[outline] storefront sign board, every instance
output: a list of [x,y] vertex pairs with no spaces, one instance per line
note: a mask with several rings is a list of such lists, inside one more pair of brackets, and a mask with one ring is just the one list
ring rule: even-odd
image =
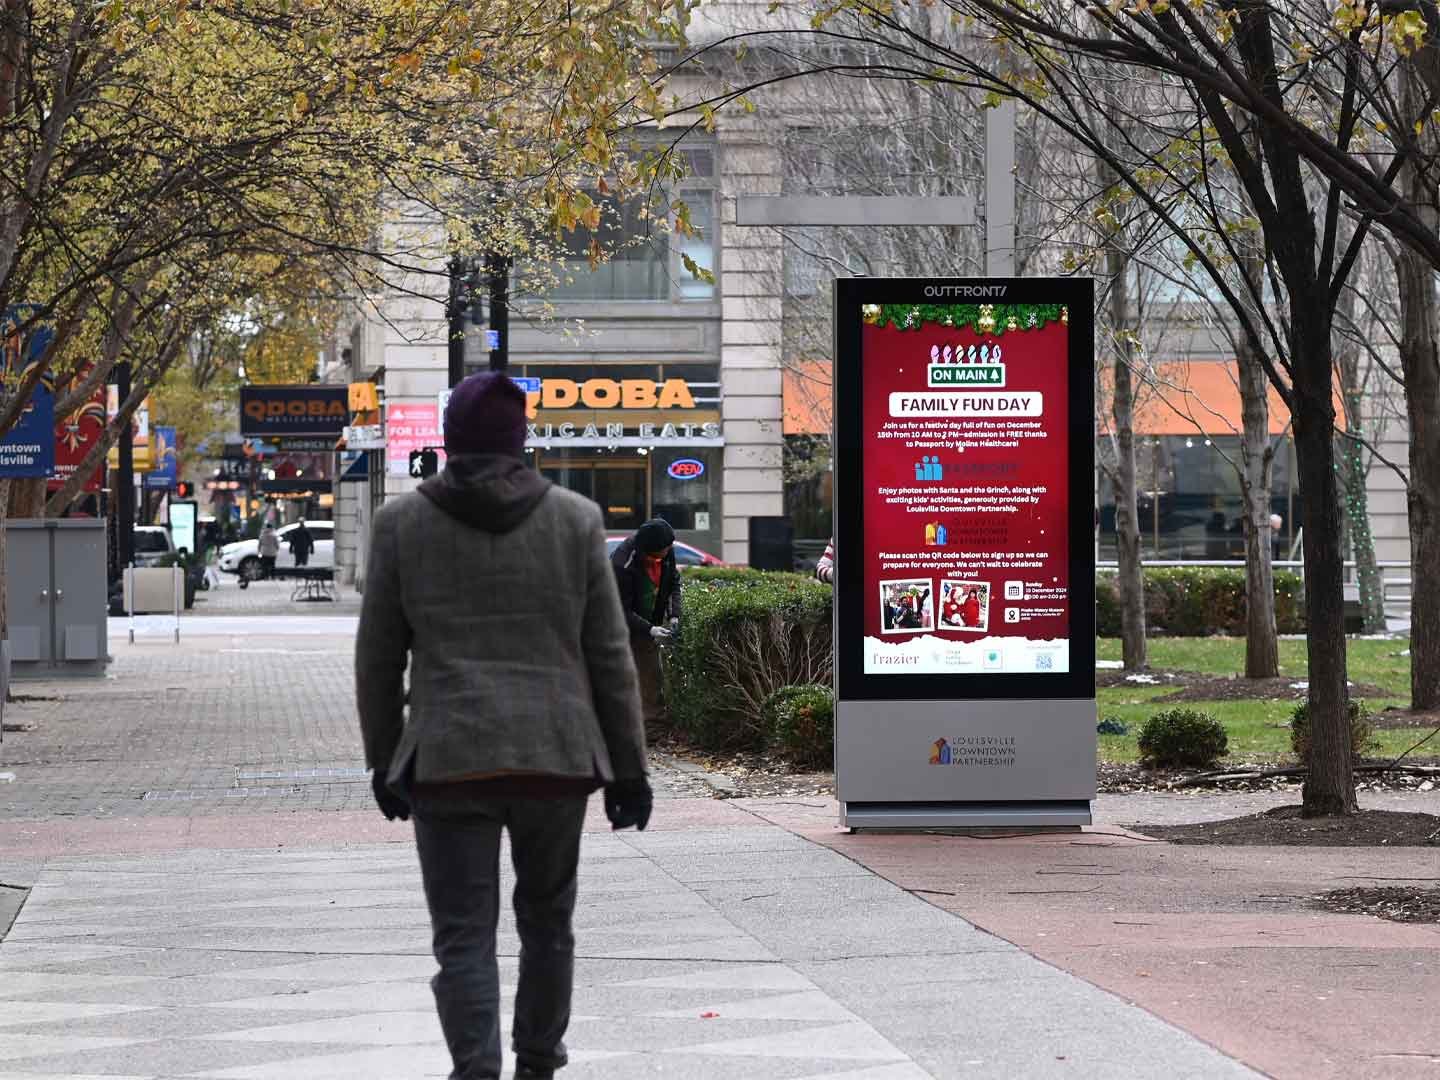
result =
[[248,437],[324,437],[338,438],[350,418],[348,385],[262,385],[241,387],[241,434]]
[[1093,486],[1093,284],[1086,279],[889,280],[855,279],[836,283],[836,503],[857,510],[837,517],[836,640],[836,776],[843,823],[850,827],[1087,824],[1095,785]]

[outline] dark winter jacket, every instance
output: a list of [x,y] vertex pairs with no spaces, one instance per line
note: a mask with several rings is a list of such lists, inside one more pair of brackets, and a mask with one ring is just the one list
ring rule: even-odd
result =
[[619,588],[621,602],[632,635],[648,637],[652,626],[668,624],[672,619],[679,619],[681,610],[681,586],[677,564],[672,550],[665,557],[653,608],[647,612],[643,610],[642,598],[646,596],[645,580],[648,576],[643,557],[637,550],[632,536],[618,547],[611,558]]
[[310,554],[314,552],[316,546],[313,536],[303,524],[290,532],[288,543],[295,558],[299,561],[307,560]]
[[[602,514],[594,502],[551,484],[516,457],[495,456],[453,457],[440,474],[378,511],[369,550],[356,654],[356,686],[367,764],[389,772],[390,786],[403,788],[411,761],[415,782],[427,784],[524,774],[608,781],[644,776],[646,760],[637,675],[606,549]],[[410,668],[410,715],[404,719],[406,661]]]

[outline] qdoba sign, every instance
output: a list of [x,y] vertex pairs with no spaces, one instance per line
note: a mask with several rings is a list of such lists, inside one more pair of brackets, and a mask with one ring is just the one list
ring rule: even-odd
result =
[[350,420],[348,390],[347,386],[306,385],[278,386],[250,386],[241,388],[241,435],[252,437],[339,436]]

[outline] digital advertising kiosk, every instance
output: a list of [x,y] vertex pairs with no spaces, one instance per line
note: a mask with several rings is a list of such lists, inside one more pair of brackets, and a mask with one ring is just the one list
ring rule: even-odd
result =
[[835,300],[835,773],[843,827],[854,828],[1010,827],[1088,824],[1096,783],[1094,584],[1094,288],[1090,279],[849,279],[837,281]]

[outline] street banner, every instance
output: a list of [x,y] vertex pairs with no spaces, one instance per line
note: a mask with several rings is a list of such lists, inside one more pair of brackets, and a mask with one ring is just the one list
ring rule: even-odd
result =
[[[103,435],[107,422],[107,388],[102,385],[96,387],[91,396],[64,415],[58,416],[55,428],[55,462],[53,474],[47,485],[51,491],[59,490],[68,482]],[[105,463],[102,459],[97,461],[91,473],[79,490],[85,493],[96,493],[102,488]],[[76,382],[81,383],[88,377],[90,370],[87,366],[77,377]]]
[[[50,372],[41,375],[15,424],[0,440],[0,477],[21,478],[48,477],[54,469],[55,452],[54,385]],[[42,324],[25,325],[33,316],[34,309],[28,305],[17,305],[6,309],[0,322],[0,411],[4,408],[42,361],[53,337],[53,328]]]
[[171,426],[154,426],[151,444],[153,452],[153,461],[151,470],[144,476],[144,486],[148,489],[173,490],[178,480],[178,452],[176,427]]
[[854,280],[837,282],[836,505],[855,509],[837,516],[836,612],[837,790],[848,825],[1069,823],[1089,820],[1089,800],[1095,790],[1092,293],[1091,282],[1068,280]]

